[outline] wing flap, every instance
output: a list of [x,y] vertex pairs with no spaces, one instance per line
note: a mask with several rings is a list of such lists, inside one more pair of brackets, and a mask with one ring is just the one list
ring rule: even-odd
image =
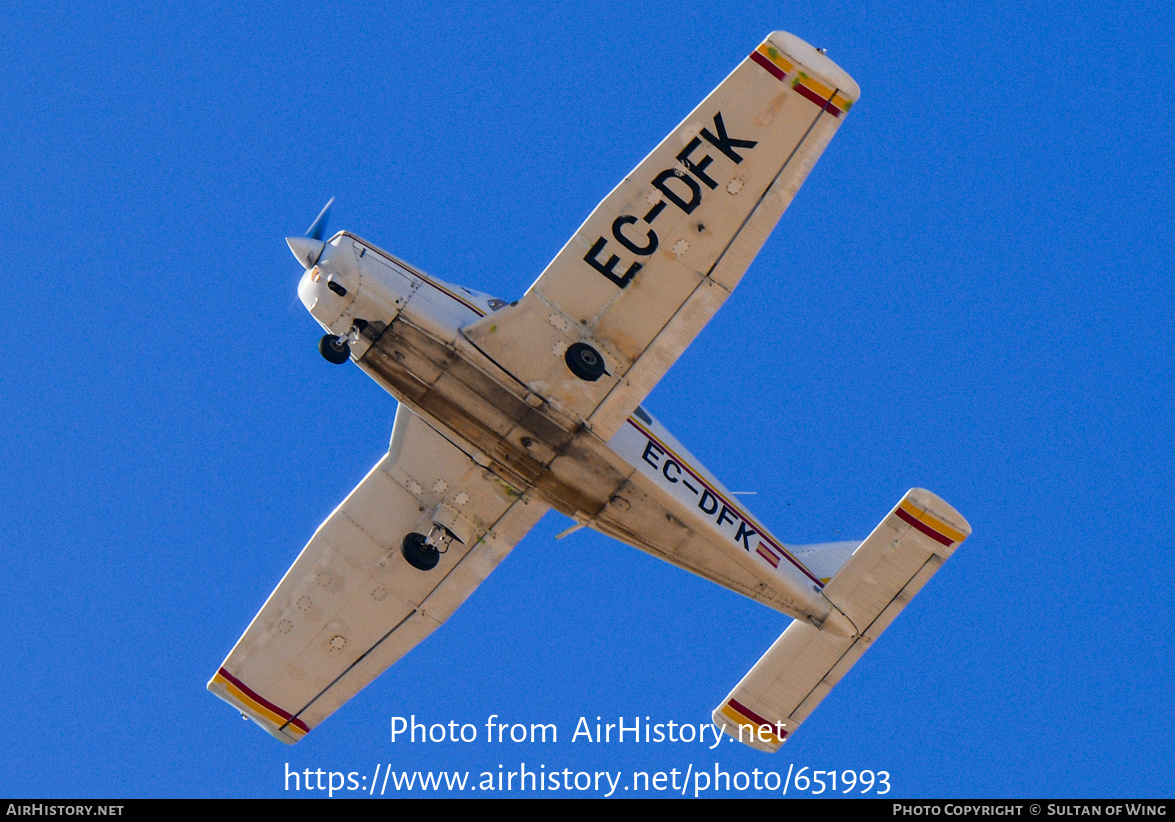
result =
[[911,489],[870,535],[824,589],[824,595],[855,628],[847,635],[797,621],[790,625],[714,712],[713,722],[732,737],[761,750],[773,752],[802,723],[971,532],[970,526],[952,507],[926,490]]

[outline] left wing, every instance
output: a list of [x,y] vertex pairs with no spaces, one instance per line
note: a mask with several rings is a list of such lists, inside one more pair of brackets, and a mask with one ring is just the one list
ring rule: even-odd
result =
[[[731,293],[860,93],[856,83],[825,55],[793,35],[776,31],[731,73],[649,156],[605,198],[520,300],[462,329],[468,339],[501,367],[558,408],[587,422],[603,440],[610,438]],[[591,346],[590,367],[602,361],[601,371],[575,377],[569,358]]]
[[[547,510],[475,463],[468,455],[401,404],[397,412],[389,452],[319,528],[207,687],[284,742],[293,744],[442,624],[487,576]],[[401,555],[402,539],[411,532],[427,534],[437,520],[457,535],[434,569],[418,570]]]

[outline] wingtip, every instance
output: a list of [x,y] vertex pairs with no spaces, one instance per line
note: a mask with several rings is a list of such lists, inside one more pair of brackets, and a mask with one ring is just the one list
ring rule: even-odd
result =
[[944,500],[928,490],[921,488],[913,488],[908,491],[904,498],[932,514],[966,537],[971,535],[972,529],[967,520],[952,506]]
[[860,98],[860,87],[852,77],[822,51],[795,35],[784,31],[777,31],[770,34],[767,40],[801,65],[806,70],[826,85],[837,89],[854,103]]

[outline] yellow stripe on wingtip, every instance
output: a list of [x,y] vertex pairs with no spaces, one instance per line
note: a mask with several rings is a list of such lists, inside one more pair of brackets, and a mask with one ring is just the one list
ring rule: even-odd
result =
[[751,729],[752,739],[763,741],[763,737],[766,737],[766,741],[775,745],[780,746],[784,743],[775,734],[769,731],[763,732],[760,736],[760,726],[748,718],[744,716],[728,704],[723,706],[720,712],[729,719],[739,726]]
[[903,498],[899,506],[913,517],[957,543],[962,542],[967,535],[957,530],[928,512],[919,508]]
[[834,90],[824,85],[801,70],[800,77],[794,82],[803,85],[827,100],[831,96],[831,103],[839,109],[846,112],[850,109],[854,101],[838,91],[834,94]]
[[794,69],[794,65],[784,57],[782,53],[768,40],[758,47],[756,51],[765,57],[785,73],[789,73]]
[[258,713],[279,728],[285,725],[285,729],[300,737],[306,734],[303,730],[250,697],[218,673],[213,679],[213,682],[223,685],[229,693],[243,705]]

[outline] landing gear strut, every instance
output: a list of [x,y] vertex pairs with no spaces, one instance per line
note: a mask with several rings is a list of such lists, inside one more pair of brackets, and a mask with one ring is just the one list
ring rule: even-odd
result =
[[347,338],[327,334],[321,339],[318,345],[319,352],[329,362],[336,365],[346,363],[350,357],[350,348]]
[[439,563],[440,555],[448,550],[454,537],[449,531],[441,526],[434,524],[427,537],[421,534],[414,532],[407,534],[402,541],[402,554],[407,562],[419,570],[426,571],[433,569]]
[[326,335],[319,342],[319,351],[325,359],[333,364],[342,364],[348,361],[350,354],[350,345],[357,343],[361,335],[368,328],[368,321],[361,319],[355,319],[348,333],[340,336]]

